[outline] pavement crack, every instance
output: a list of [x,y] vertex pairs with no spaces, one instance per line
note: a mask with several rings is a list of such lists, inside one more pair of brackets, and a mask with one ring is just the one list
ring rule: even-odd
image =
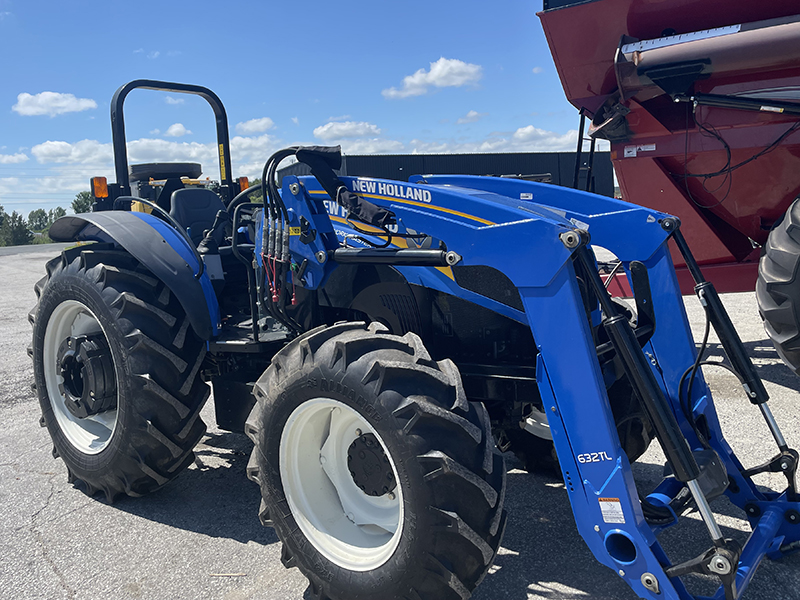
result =
[[66,579],[53,557],[51,556],[43,534],[39,529],[41,523],[37,522],[41,514],[48,508],[52,501],[55,494],[56,488],[53,480],[57,474],[53,474],[48,477],[49,493],[42,507],[35,511],[31,516],[30,532],[34,535],[37,543],[41,550],[43,559],[55,574],[59,581],[61,587],[72,600],[76,599],[76,591],[68,584]]

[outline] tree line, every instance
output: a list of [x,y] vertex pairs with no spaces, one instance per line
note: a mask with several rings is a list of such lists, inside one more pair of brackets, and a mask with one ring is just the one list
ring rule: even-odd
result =
[[[60,206],[53,209],[47,210],[40,208],[31,211],[26,220],[17,210],[7,214],[0,204],[0,246],[10,246],[48,243],[52,241],[47,234],[53,223],[59,218],[67,214],[67,210]],[[90,212],[93,200],[91,193],[87,191],[77,193],[71,204],[72,211],[76,214]]]

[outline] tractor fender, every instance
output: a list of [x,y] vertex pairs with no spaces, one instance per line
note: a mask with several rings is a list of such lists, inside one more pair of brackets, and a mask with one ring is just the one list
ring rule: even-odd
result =
[[183,307],[196,334],[205,341],[217,334],[220,317],[218,302],[207,274],[203,274],[199,279],[194,276],[199,267],[198,260],[183,236],[167,223],[147,213],[120,211],[95,212],[61,217],[50,228],[49,237],[58,242],[87,241],[114,242],[122,247],[147,268],[170,289]]

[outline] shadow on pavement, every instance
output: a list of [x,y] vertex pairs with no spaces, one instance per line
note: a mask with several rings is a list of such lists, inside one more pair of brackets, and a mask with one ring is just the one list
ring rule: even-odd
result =
[[[555,600],[633,600],[637,595],[610,570],[596,561],[577,531],[566,491],[560,478],[512,469],[508,475],[508,492],[506,501],[509,517],[501,552],[495,560],[495,567],[472,596],[476,600],[504,599],[525,600],[532,594],[538,598],[551,598]],[[704,524],[698,518],[683,518],[679,524],[663,532],[658,540],[673,562],[680,562],[697,556],[709,549],[711,542]],[[647,493],[659,483],[663,475],[663,465],[639,462],[632,467],[640,491]],[[719,583],[716,579],[693,576],[683,579],[691,593],[699,595],[714,594]],[[722,496],[711,503],[714,511],[718,516],[745,520],[745,513]],[[744,545],[750,530],[744,523],[742,529],[721,524],[724,537],[735,539]],[[800,565],[800,555],[783,558],[780,562]],[[509,469],[517,466],[515,459],[509,459]]]
[[[633,600],[636,596],[627,585],[607,568],[596,561],[577,531],[566,491],[559,476],[522,472],[516,458],[508,458],[508,487],[506,502],[509,518],[501,549],[490,572],[472,596],[474,600],[525,600],[530,596],[555,600]],[[162,490],[144,498],[120,500],[114,507],[140,517],[175,527],[215,537],[226,537],[244,543],[275,544],[278,540],[273,530],[262,526],[257,517],[260,495],[257,486],[246,478],[246,467],[252,443],[242,434],[211,433],[196,450],[201,466],[195,465]],[[662,534],[658,540],[675,563],[695,557],[709,548],[710,540],[700,520],[688,518]],[[633,467],[639,489],[646,493],[657,485],[663,474],[663,465],[638,462]],[[713,501],[712,508],[719,516],[743,519],[745,514],[724,498]],[[694,594],[712,594],[717,586],[713,580],[693,577],[686,580]],[[747,538],[746,530],[723,526],[723,534],[744,543]],[[800,557],[785,558],[800,565]],[[313,598],[306,589],[303,598]]]
[[195,450],[197,460],[193,465],[161,490],[142,498],[122,498],[115,503],[114,507],[140,517],[174,527],[214,537],[224,537],[244,543],[253,542],[264,545],[277,543],[278,539],[272,528],[262,526],[257,515],[261,498],[258,486],[246,478],[246,468],[252,444],[243,434],[225,433],[212,433],[207,435]]
[[[800,378],[787,366],[783,362],[769,339],[753,341],[743,343],[747,353],[751,358],[761,379],[787,388],[795,391],[800,392]],[[720,343],[708,343],[705,359],[718,360],[726,356]]]

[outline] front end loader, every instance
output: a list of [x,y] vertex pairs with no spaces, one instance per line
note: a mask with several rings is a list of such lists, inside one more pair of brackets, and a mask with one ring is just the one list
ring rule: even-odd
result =
[[[168,182],[157,199],[131,196],[127,159],[116,184],[100,185],[94,213],[63,217],[49,231],[53,240],[82,242],[48,263],[32,316],[35,385],[46,425],[73,481],[112,500],[120,494],[139,496],[162,487],[192,462],[192,449],[205,432],[199,413],[212,386],[218,425],[247,434],[255,444],[246,472],[262,491],[259,516],[282,540],[282,562],[307,576],[313,598],[332,599],[466,599],[483,579],[497,554],[507,519],[503,451],[514,451],[529,469],[559,468],[580,533],[599,562],[616,571],[642,599],[700,600],[686,586],[690,573],[715,578],[715,599],[740,599],[763,557],[777,558],[800,550],[800,509],[796,483],[797,457],[769,409],[768,396],[715,290],[695,262],[675,216],[585,192],[522,180],[448,175],[413,175],[408,183],[338,175],[340,149],[292,146],[269,157],[257,188],[234,189],[228,156],[222,162],[222,193],[181,187],[180,167],[152,166]],[[705,363],[692,338],[669,248],[671,239],[689,269],[705,312],[753,409],[760,412],[774,437],[774,458],[764,465],[745,467],[726,442],[700,366]],[[697,511],[708,549],[687,561],[671,558],[659,543],[659,535]],[[709,502],[724,494],[744,512],[753,532],[744,547],[724,537]],[[657,439],[666,458],[665,477],[655,490],[640,490],[630,466]],[[597,263],[598,250],[614,255],[634,294],[629,303],[610,296]],[[111,107],[120,124],[123,96],[136,87],[195,93],[219,103],[207,89],[160,82],[133,82]],[[312,176],[276,178],[280,162],[292,156],[309,166]],[[763,471],[786,474],[785,491],[764,491],[752,478]],[[221,155],[227,155],[227,128],[216,109]]]

